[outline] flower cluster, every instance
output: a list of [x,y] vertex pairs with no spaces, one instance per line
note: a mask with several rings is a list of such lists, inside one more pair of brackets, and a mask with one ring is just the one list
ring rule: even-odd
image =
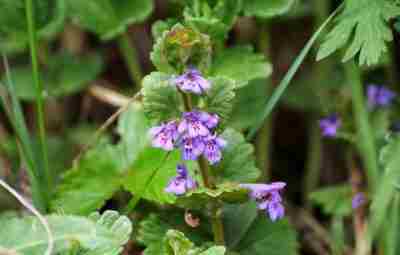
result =
[[[183,160],[197,160],[201,155],[212,165],[218,163],[222,158],[222,150],[226,145],[226,141],[216,134],[216,129],[219,123],[219,115],[198,110],[193,110],[188,112],[184,112],[179,120],[172,120],[150,129],[150,134],[153,147],[160,148],[167,151],[171,151],[176,148],[180,148]],[[204,93],[211,88],[211,83],[202,76],[198,70],[191,68],[184,74],[174,79],[174,83],[180,91],[189,93],[200,94]],[[188,174],[185,165],[178,165],[178,175],[173,178],[166,189],[166,192],[173,193],[177,195],[182,195],[188,190],[196,187],[197,185],[184,186],[189,183],[193,184],[191,177]]]
[[272,221],[276,221],[284,216],[285,212],[284,206],[282,204],[282,199],[280,193],[287,184],[283,182],[274,182],[270,184],[242,184],[241,187],[245,188],[250,190],[250,198],[254,200],[257,203],[258,209],[265,211],[269,216]]

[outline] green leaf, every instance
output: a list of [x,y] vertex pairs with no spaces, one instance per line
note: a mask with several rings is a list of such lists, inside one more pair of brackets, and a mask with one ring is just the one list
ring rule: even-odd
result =
[[266,78],[270,76],[272,72],[272,65],[266,61],[263,54],[255,53],[251,46],[235,46],[237,47],[228,48],[221,51],[216,55],[212,64],[210,73],[214,76],[223,76],[235,80],[238,88],[242,87],[248,84],[249,81],[256,79]]
[[215,113],[222,119],[222,123],[228,120],[233,107],[233,102],[235,95],[234,88],[235,90],[235,84],[234,80],[229,79],[221,77],[214,77],[209,79],[212,85],[211,89],[207,93],[205,99],[206,106],[206,110],[211,113]]
[[271,255],[294,255],[298,254],[298,249],[297,236],[295,231],[286,220],[282,220],[275,222],[270,221],[265,214],[262,214],[253,222],[245,236],[239,243],[234,250],[239,252],[242,255],[262,255],[266,254]]
[[223,158],[221,162],[213,168],[214,171],[222,180],[227,181],[242,183],[255,182],[260,175],[260,171],[255,164],[254,149],[252,145],[246,142],[242,134],[232,129],[227,129],[223,132],[222,137],[229,143],[223,151]]
[[[10,1],[4,0],[0,2],[0,9],[2,10],[2,14],[0,18],[0,37],[2,38],[0,42],[0,50],[5,53],[17,53],[27,49],[29,42],[25,14],[25,0],[16,0]],[[65,4],[65,0],[38,0],[34,2],[35,21],[38,38],[42,40],[48,40],[54,38],[62,29],[64,24],[66,8]]]
[[68,0],[69,14],[73,21],[79,25],[99,35],[102,40],[110,40],[127,31],[129,25],[142,22],[150,15],[154,7],[153,0],[87,0],[83,1],[79,0]]
[[170,179],[176,175],[176,166],[181,160],[179,151],[175,151],[170,153],[167,153],[159,149],[153,148],[147,148],[137,159],[130,170],[129,174],[124,181],[124,186],[128,191],[132,192],[134,196],[138,196],[142,198],[160,203],[173,203],[176,197],[164,191]]
[[181,206],[184,208],[196,209],[198,210],[202,209],[206,209],[209,202],[212,201],[223,201],[229,203],[237,203],[244,202],[248,200],[248,190],[240,188],[238,184],[228,183],[224,183],[217,185],[216,189],[209,189],[205,187],[200,187],[187,193],[183,196],[177,197],[176,204]]
[[207,70],[210,65],[212,48],[210,40],[208,36],[190,28],[182,26],[181,24],[177,24],[169,30],[164,32],[162,36],[157,39],[150,57],[153,63],[160,72],[172,74],[182,73],[188,66],[193,66],[203,72]]
[[182,115],[181,114],[182,100],[175,86],[172,84],[170,75],[165,74],[157,72],[153,72],[145,77],[143,80],[143,86],[142,90],[144,111],[147,117],[151,122],[158,123],[178,118]]
[[162,215],[151,214],[139,223],[136,240],[137,238],[138,242],[146,246],[146,248],[144,251],[144,255],[156,255],[163,254],[164,248],[164,239],[168,230],[171,229],[179,229],[185,233],[190,239],[197,244],[201,244],[208,240],[211,237],[204,235],[204,226],[208,229],[208,225],[203,223],[199,227],[195,228],[189,227],[184,221],[183,216],[183,212],[176,212],[167,211]]
[[164,241],[166,246],[165,249],[165,254],[170,255],[187,255],[191,254],[196,255],[224,255],[226,250],[224,246],[214,246],[204,251],[200,248],[196,248],[192,242],[188,238],[187,239],[183,233],[176,230],[168,230]]
[[[129,240],[132,229],[132,225],[129,219],[125,216],[121,216],[115,211],[106,211],[101,215],[97,213],[88,218],[76,216],[62,216],[52,215],[47,217],[53,235],[55,240],[55,248],[54,253],[67,251],[77,244],[87,251],[92,255],[118,255],[122,250],[122,246]],[[1,222],[0,239],[0,247],[14,251],[18,254],[31,255],[41,255],[45,253],[48,241],[46,232],[37,219],[32,217],[27,217],[23,218],[12,218]]]
[[375,193],[372,198],[371,209],[371,213],[372,217],[371,222],[371,233],[373,236],[377,234],[388,215],[389,208],[396,192],[395,186],[397,181],[400,179],[399,169],[400,163],[400,157],[398,156],[400,153],[400,137],[396,135],[390,139],[388,144],[381,149],[380,156],[380,162],[383,167],[384,171],[378,181],[377,189]]
[[121,138],[121,139],[118,145],[121,152],[121,155],[126,163],[123,167],[125,169],[131,165],[136,159],[141,152],[147,147],[149,143],[148,132],[150,126],[146,117],[143,110],[143,105],[133,101],[129,107],[120,117],[118,122],[117,131]]
[[234,248],[244,237],[248,231],[254,221],[257,217],[258,213],[256,204],[252,201],[243,204],[237,205],[225,204],[223,208],[223,213],[224,211],[223,218],[224,222],[225,238],[228,248]]
[[237,16],[241,9],[242,5],[242,0],[223,0],[219,1],[199,0],[190,0],[187,6],[184,11],[184,15],[185,23],[196,30],[209,35],[213,40],[223,40],[226,38],[229,31],[233,26],[236,20]]
[[[93,55],[81,57],[77,57],[67,53],[64,53],[59,55],[50,57],[48,61],[47,69],[43,71],[42,76],[43,84],[46,93],[45,96],[53,98],[62,97],[76,93],[82,90],[92,81],[98,76],[102,69],[102,58],[98,55]],[[23,100],[34,101],[36,98],[36,91],[33,85],[32,74],[32,69],[27,66],[13,69],[11,74],[14,82],[17,96]],[[6,78],[2,78],[3,82]]]
[[164,32],[165,32],[169,30],[177,23],[178,23],[178,20],[174,18],[169,18],[165,20],[158,20],[152,24],[152,35],[154,39],[157,39],[163,36]]
[[118,161],[119,153],[115,148],[109,145],[94,149],[87,152],[80,161],[77,166],[66,172],[66,173],[57,189],[51,202],[52,211],[58,211],[69,214],[74,214],[87,215],[97,209],[102,207],[106,200],[110,199],[116,191],[120,189],[123,180],[122,175],[121,162]]
[[284,14],[290,10],[290,9],[296,1],[294,0],[267,0],[269,1],[261,0],[246,0],[243,7],[245,15],[248,16],[255,16],[261,18],[270,18],[275,16]]
[[373,65],[378,63],[382,54],[387,52],[387,48],[386,43],[392,41],[393,37],[392,32],[388,24],[388,20],[400,15],[400,7],[390,0],[368,1],[370,0],[347,0],[345,3],[345,8],[343,12],[337,19],[337,24],[327,36],[326,41],[322,44],[317,57],[318,61],[330,55],[334,52],[346,46],[347,43],[350,43],[342,60],[347,61],[358,54],[359,65]]
[[334,186],[320,189],[311,193],[309,199],[314,203],[322,207],[324,213],[331,215],[338,216],[346,216],[351,215],[352,211],[352,206],[351,208],[352,200],[352,193],[350,185],[341,185],[339,186]]
[[233,108],[228,124],[229,126],[239,130],[247,129],[254,125],[258,120],[258,114],[248,114],[251,113],[257,113],[262,111],[265,105],[265,100],[267,97],[267,86],[271,86],[270,82],[263,79],[251,80],[248,85],[236,90],[235,91],[235,96],[233,104]]

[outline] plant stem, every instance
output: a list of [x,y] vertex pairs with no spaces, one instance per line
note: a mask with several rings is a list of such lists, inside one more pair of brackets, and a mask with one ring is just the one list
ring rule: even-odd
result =
[[118,41],[119,48],[123,56],[124,60],[127,65],[131,79],[135,82],[135,85],[136,91],[139,91],[141,87],[141,83],[143,76],[140,65],[138,62],[137,49],[133,46],[128,33],[126,32],[119,36]]
[[[269,166],[270,168],[270,151],[273,125],[272,124],[272,117],[265,120],[263,125],[260,129],[257,134],[257,138],[255,142],[255,147],[257,164],[258,168],[262,170],[262,174],[261,181],[268,181],[270,177]],[[261,24],[262,27],[260,33],[258,45],[259,48],[264,54],[267,58],[270,57],[270,42],[268,24]],[[269,97],[273,89],[272,88],[270,79],[265,81],[265,86],[266,93]]]
[[43,178],[42,183],[43,181],[44,188],[42,188],[43,194],[47,210],[47,204],[49,201],[49,194],[51,194],[52,178],[49,169],[49,165],[47,152],[45,123],[44,108],[44,99],[43,101],[44,90],[39,75],[39,71],[37,53],[37,39],[35,27],[33,8],[32,0],[25,0],[26,16],[28,27],[30,50],[31,60],[32,64],[33,78],[34,84],[36,88],[36,102],[38,121],[38,125],[40,142],[42,158],[42,164],[43,172],[39,178]]
[[317,118],[313,115],[309,121],[309,128],[310,130],[309,135],[309,139],[307,159],[306,170],[307,170],[306,175],[304,180],[304,184],[303,199],[307,205],[309,205],[308,200],[308,196],[316,187],[318,183],[320,175],[321,162],[322,150],[322,142],[321,137],[320,130],[319,126],[315,124]]
[[361,75],[359,70],[355,63],[352,61],[345,65],[345,72],[351,87],[353,102],[352,104],[353,108],[353,112],[355,120],[357,126],[358,146],[360,150],[364,165],[366,169],[368,185],[369,189],[372,193],[375,189],[375,184],[377,180],[378,176],[377,161],[377,154],[375,142],[373,132],[370,125],[369,120],[369,116],[365,102],[364,91],[361,79]]
[[[219,245],[225,245],[224,233],[224,229],[222,220],[221,215],[221,206],[216,202],[210,202],[210,211],[211,215],[212,227],[214,238],[215,243]],[[198,163],[202,177],[205,188],[214,189],[216,188],[213,177],[210,173],[209,165],[206,159],[202,156],[198,158]],[[188,94],[181,92],[182,97],[184,103],[185,111],[192,111],[193,108],[190,94]]]

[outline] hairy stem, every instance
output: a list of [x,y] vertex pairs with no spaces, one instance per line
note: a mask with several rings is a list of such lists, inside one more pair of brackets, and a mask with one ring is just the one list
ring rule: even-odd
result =
[[[218,203],[214,202],[210,204],[210,210],[212,227],[214,238],[215,243],[219,245],[225,245],[224,233],[224,229],[221,214],[221,207]],[[202,156],[198,158],[198,163],[202,177],[203,181],[205,187],[211,189],[215,189],[215,185],[213,177],[210,173],[209,165],[206,159]],[[181,92],[182,97],[184,103],[185,111],[192,111],[193,107],[192,104],[191,95]]]
[[37,36],[36,34],[32,0],[25,0],[26,16],[28,27],[29,40],[31,60],[32,64],[32,71],[34,84],[36,91],[36,102],[38,121],[39,136],[40,140],[41,154],[43,163],[41,167],[43,170],[40,177],[41,179],[42,185],[44,185],[43,192],[44,199],[47,209],[48,198],[51,191],[52,181],[51,174],[49,170],[49,165],[47,152],[45,122],[44,107],[44,103],[43,96],[45,92],[39,76],[39,71],[37,51]]
[[123,33],[118,39],[118,42],[119,48],[123,56],[124,60],[127,65],[131,79],[135,82],[135,85],[136,91],[139,91],[141,87],[141,83],[143,76],[141,68],[139,63],[138,62],[137,50],[136,49],[132,43],[127,33]]
[[374,135],[369,122],[369,116],[366,104],[360,71],[356,66],[354,62],[350,62],[345,66],[346,75],[350,84],[352,93],[353,103],[353,109],[355,121],[357,126],[358,144],[366,171],[369,190],[372,192],[375,190],[376,182],[378,177],[377,160],[377,153]]

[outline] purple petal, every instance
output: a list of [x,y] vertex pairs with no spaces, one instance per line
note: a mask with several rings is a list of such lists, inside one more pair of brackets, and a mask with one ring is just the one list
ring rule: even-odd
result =
[[284,217],[285,211],[285,210],[282,204],[278,202],[270,202],[267,209],[267,213],[268,213],[271,220],[274,221],[278,220],[279,219]]

